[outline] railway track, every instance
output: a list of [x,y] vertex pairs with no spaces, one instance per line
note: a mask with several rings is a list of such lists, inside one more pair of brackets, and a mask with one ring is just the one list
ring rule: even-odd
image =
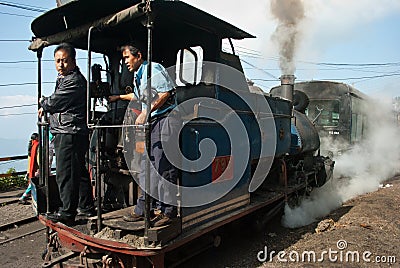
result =
[[11,228],[15,228],[20,226],[26,224],[33,222],[37,220],[37,217],[35,216],[30,216],[28,217],[13,221],[3,224],[0,225],[0,232],[5,231]]
[[[13,241],[18,239],[22,239],[30,235],[37,233],[46,229],[46,227],[40,226],[42,227],[38,227],[33,230],[23,232],[12,237],[6,239],[2,241],[0,241],[0,245],[2,245]],[[2,238],[4,237],[3,235]]]
[[12,191],[0,193],[0,201],[1,205],[0,210],[0,215],[3,215],[0,219],[0,245],[8,243],[18,239],[23,239],[23,238],[41,231],[46,229],[38,221],[31,206],[18,204],[18,198],[23,191]]

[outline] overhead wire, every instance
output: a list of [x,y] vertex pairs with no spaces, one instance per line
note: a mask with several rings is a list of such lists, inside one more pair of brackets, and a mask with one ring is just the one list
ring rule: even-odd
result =
[[392,74],[380,75],[374,76],[358,77],[342,78],[332,79],[334,80],[341,81],[352,80],[369,79],[373,79],[387,77],[396,76],[400,76],[400,73],[394,73]]
[[20,4],[16,4],[4,2],[0,2],[0,5],[8,6],[10,7],[17,8],[29,11],[37,12],[41,12],[40,13],[47,11],[45,9],[29,7],[30,6]]
[[11,116],[27,115],[33,115],[38,113],[15,113],[13,114],[0,114],[0,117]]
[[[378,67],[383,68],[388,68],[398,66],[400,66],[400,62],[382,63],[369,63],[365,64],[349,63],[323,63],[303,61],[298,61],[296,62],[314,65],[318,65],[330,67],[330,69],[317,69],[321,71],[338,70],[348,70],[368,72],[372,72],[385,74],[385,72],[369,71],[365,70],[363,71],[362,69],[374,68]],[[270,57],[266,58],[261,56],[260,54],[248,53],[245,51],[237,50],[239,55],[243,57],[252,57],[263,59],[268,59],[276,61],[280,60],[276,57]],[[0,64],[14,64],[33,63],[37,63],[37,61],[31,60],[21,60],[17,61],[0,61]],[[264,69],[253,65],[252,67],[258,70],[267,70],[269,69]],[[45,59],[41,62],[53,62],[54,60],[49,59]],[[77,60],[85,60],[88,58],[77,58]],[[93,57],[93,59],[100,59],[103,57]],[[345,68],[345,66],[352,66],[352,68]],[[11,40],[4,39],[4,41],[9,41]],[[21,41],[29,41],[27,40],[18,40]],[[297,69],[300,70],[308,70],[306,69]],[[250,69],[249,67],[244,69]]]
[[[354,80],[361,80],[395,76],[400,75],[396,72],[377,71],[367,70],[362,70],[364,69],[380,67],[378,68],[388,68],[398,66],[400,66],[400,62],[376,63],[342,63],[320,62],[300,61],[296,61],[300,63],[329,67],[331,69],[319,69],[319,71],[339,70],[346,70],[370,73],[375,73],[380,75],[372,76],[348,77],[349,78],[329,79],[330,80],[337,80],[341,81]],[[278,69],[263,69],[243,59],[243,58],[252,58],[267,59],[276,61],[280,61],[278,56],[271,56],[267,58],[263,57],[260,51],[255,50],[240,46],[235,45],[236,51],[242,62],[245,63],[251,67],[243,69],[255,69],[263,72],[274,80],[262,79],[251,79],[257,81],[280,81],[277,77],[267,70],[280,70]],[[38,61],[30,61],[23,60],[19,61],[0,61],[0,64],[10,64],[31,63],[35,63]],[[35,85],[38,83],[12,83],[8,84],[0,84],[0,87],[13,86]],[[0,39],[0,41],[25,42],[31,40],[22,40]],[[8,2],[1,2],[0,4],[4,4],[14,6],[22,6],[24,5]],[[39,9],[41,8],[25,5],[28,8]],[[53,60],[41,60],[44,62],[53,62]],[[225,46],[224,50],[229,50],[229,48]],[[52,82],[42,82],[45,83],[54,83]],[[322,80],[329,80],[327,79],[319,79]]]
[[9,1],[2,1],[5,3],[11,4],[24,6],[38,9],[44,9],[46,8],[32,5],[18,3]]
[[[399,71],[387,71],[367,70],[373,68],[391,68],[399,66],[400,62],[376,63],[334,63],[320,62],[322,63],[315,62],[297,61],[302,63],[328,67],[330,69],[317,69],[320,71],[338,71],[347,70],[356,72],[373,73],[378,75],[371,76],[367,76],[349,77],[341,78],[317,79],[323,81],[327,80],[332,81],[353,81],[352,83],[358,83],[373,79],[396,76],[400,75]],[[252,68],[243,68],[246,69],[254,69],[262,72],[266,74],[273,79],[258,78],[251,78],[252,81],[263,82],[276,82],[280,80],[268,71],[278,71],[281,69],[267,69],[258,67],[243,59],[243,57],[248,57],[247,52],[235,49],[239,52],[238,54],[242,61]],[[268,57],[272,60],[277,61],[280,60],[276,57]],[[251,54],[249,56],[259,57],[259,55]],[[257,51],[253,50],[252,51],[257,53]],[[355,81],[353,80],[361,80],[359,81]],[[247,49],[242,47],[240,48]]]
[[32,40],[16,39],[0,39],[0,42],[29,42]]
[[400,66],[400,62],[381,63],[327,63],[321,62],[323,63],[314,63],[314,64],[332,66],[372,66],[376,67],[377,66]]
[[20,14],[12,13],[4,12],[0,12],[0,14],[7,15],[17,16],[22,17],[33,18],[37,18],[34,16],[32,16]]
[[[383,70],[380,71],[376,70],[357,69],[349,68],[343,68],[327,69],[323,69],[319,68],[318,71],[322,72],[327,71],[332,72],[337,71],[341,71],[345,70],[348,71],[364,73],[382,75],[390,75],[395,74],[400,72],[399,70],[394,70],[396,71],[390,70],[385,71]],[[247,67],[242,68],[245,70],[252,70],[254,69],[266,71],[280,71],[280,69],[278,68],[261,68]],[[315,71],[315,69],[309,68],[296,68],[296,71]],[[363,78],[362,76],[361,79]]]
[[[380,74],[375,76],[367,76],[353,77],[337,79],[328,79],[332,80],[347,81],[345,80],[372,79],[386,77],[395,76],[399,75],[399,71],[380,71],[364,70],[366,69],[379,67],[380,68],[389,68],[400,66],[400,62],[376,63],[338,63],[318,62],[298,61],[298,62],[320,66],[326,66],[331,68],[329,69],[319,69],[319,71],[342,70],[347,70],[360,72]],[[280,70],[278,69],[266,69],[260,68],[246,61],[241,58],[241,60],[249,65],[253,68],[260,71],[264,72],[268,70]],[[246,50],[253,51],[257,53],[261,53],[259,51],[248,49],[244,47],[239,47]],[[270,59],[277,61],[279,57],[270,57]],[[272,80],[264,79],[262,81],[271,81]],[[266,73],[271,77],[271,73],[267,72]],[[251,79],[257,81],[261,81],[256,79]],[[251,69],[250,67],[246,69]]]
[[[389,67],[400,66],[400,62],[375,63],[340,63],[320,62],[316,62],[297,60],[296,62],[304,63],[308,64],[324,66],[340,67],[344,67],[348,66],[349,67],[364,68],[385,67]],[[270,59],[275,61],[279,61],[279,56],[271,56],[267,58],[262,56],[262,54],[260,51],[251,49],[241,46],[235,46],[235,48],[240,48],[241,50],[236,49],[236,51],[243,52],[241,53],[256,55],[261,57],[259,58]],[[348,68],[344,68],[342,69],[348,70]]]
[[[23,83],[16,83],[4,84],[0,84],[0,87],[13,86],[18,86],[33,85],[37,85],[37,82],[27,82]],[[54,84],[54,82],[42,82],[42,84]]]
[[[321,62],[314,62],[298,60],[297,62],[305,63],[310,64],[317,65],[336,66],[340,66],[365,67],[370,67],[368,68],[380,66],[378,67],[393,66],[400,66],[400,62],[396,62],[378,63],[341,63]],[[240,46],[234,46],[236,47],[255,53],[260,56],[263,54],[259,51]],[[279,56],[271,56],[267,58],[277,61],[279,60]]]
[[[37,61],[33,60],[19,60],[15,61],[0,61],[0,64],[12,64],[29,63],[37,63]],[[42,62],[54,62],[54,59],[43,59]],[[76,58],[76,60],[85,60],[88,58]],[[92,57],[92,59],[102,59],[102,57]]]
[[252,67],[253,67],[258,70],[261,71],[269,76],[275,80],[272,81],[275,81],[280,80],[278,78],[269,72],[268,73],[265,69],[264,71],[263,69],[256,66],[251,63],[247,62],[249,61],[244,60],[241,58],[242,61]]
[[239,48],[250,51],[254,52],[261,55],[261,51],[251,49],[241,46],[239,46],[235,45],[235,48]]
[[[27,63],[37,63],[37,61],[19,60],[21,61],[0,61],[0,64],[12,64]],[[50,62],[50,61],[54,62],[54,60],[42,60],[42,62]]]
[[22,104],[24,105],[20,105],[8,106],[0,107],[0,110],[5,109],[19,108],[26,107],[36,106],[38,104]]

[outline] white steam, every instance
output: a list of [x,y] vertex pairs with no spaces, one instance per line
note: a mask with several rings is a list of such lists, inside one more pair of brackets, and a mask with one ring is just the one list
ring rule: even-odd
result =
[[331,211],[339,206],[344,202],[359,195],[374,191],[379,188],[379,184],[391,177],[400,171],[400,131],[394,118],[391,109],[386,105],[376,103],[368,106],[369,123],[369,128],[367,132],[367,138],[352,150],[335,159],[336,163],[334,172],[335,178],[328,182],[323,187],[314,190],[310,196],[302,201],[299,207],[292,209],[287,206],[285,208],[285,213],[282,220],[283,225],[290,228],[295,228],[309,224],[326,215]]

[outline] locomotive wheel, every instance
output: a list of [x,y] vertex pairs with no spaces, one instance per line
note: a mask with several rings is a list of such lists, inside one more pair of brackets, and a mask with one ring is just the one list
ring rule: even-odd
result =
[[305,197],[307,197],[309,194],[309,192],[306,188],[298,191],[297,191],[288,197],[287,204],[291,209],[293,209],[297,207],[301,204]]

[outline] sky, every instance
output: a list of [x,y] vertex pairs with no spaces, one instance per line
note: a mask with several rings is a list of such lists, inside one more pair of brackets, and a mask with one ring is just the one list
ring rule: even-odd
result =
[[[297,44],[294,57],[296,81],[323,80],[331,80],[351,84],[363,92],[376,98],[400,96],[400,54],[398,50],[400,42],[400,0],[382,0],[378,1],[364,0],[351,1],[337,0],[303,0],[304,16],[298,26]],[[8,6],[10,4],[27,6],[46,10],[56,7],[56,0],[9,0],[0,2],[0,98],[0,125],[3,139],[19,139],[26,140],[37,128],[36,124],[37,74],[36,54],[27,49],[32,35],[29,24],[42,13]],[[237,51],[241,58],[246,75],[267,92],[272,87],[278,85],[281,72],[279,65],[279,51],[276,42],[272,39],[278,22],[271,13],[270,0],[249,0],[242,2],[227,0],[188,0],[184,1],[208,12],[256,36],[257,38],[234,42]],[[43,86],[43,95],[50,95],[53,90],[56,73],[52,59],[53,48],[44,49],[42,81],[47,82]],[[78,52],[78,64],[86,74],[85,52]],[[5,155],[0,147],[0,156]]]

